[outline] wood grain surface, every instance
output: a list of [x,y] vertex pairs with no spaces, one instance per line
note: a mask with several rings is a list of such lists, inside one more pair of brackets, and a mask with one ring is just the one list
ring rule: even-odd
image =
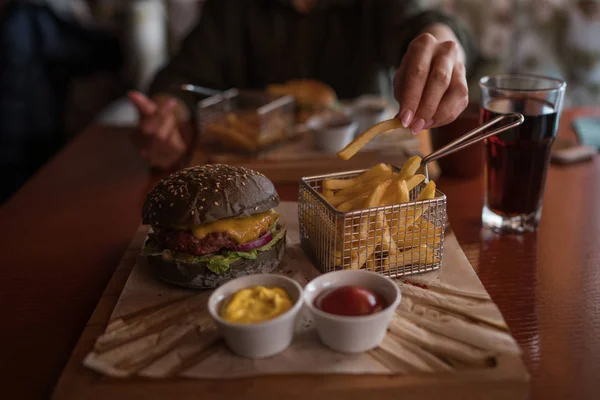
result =
[[[159,177],[150,173],[136,155],[128,140],[126,130],[92,126],[50,162],[20,191],[0,209],[0,250],[3,254],[0,272],[0,373],[2,398],[35,399],[49,397],[84,327],[104,290],[116,298],[125,270],[117,266],[140,221],[140,210],[145,194]],[[593,161],[571,166],[551,167],[547,185],[542,222],[538,233],[519,236],[497,236],[481,229],[482,182],[479,178],[467,180],[439,180],[439,187],[448,197],[448,210],[452,226],[464,250],[524,351],[526,363],[532,376],[531,393],[533,399],[594,399],[600,391],[600,281],[600,158]],[[355,379],[295,378],[284,381],[268,377],[268,387],[278,393],[286,393],[290,388],[312,385],[330,394],[341,383],[346,395],[356,388]],[[205,391],[223,390],[222,396],[264,390],[265,386],[249,379],[225,386],[209,382],[202,387]],[[562,117],[560,137],[574,137],[569,124],[575,115],[600,114],[600,110],[583,109],[566,111]],[[100,378],[89,370],[80,375],[66,376],[78,385],[89,384]],[[294,201],[298,193],[296,184],[277,187],[282,199]],[[390,378],[375,378],[383,393],[392,395]],[[109,316],[112,306],[108,300],[100,303],[97,309]],[[177,393],[191,388],[192,383],[185,381],[178,385]],[[103,331],[105,320],[96,320],[98,335]],[[162,383],[152,383],[147,391],[160,387]],[[92,344],[94,335],[82,339]]]

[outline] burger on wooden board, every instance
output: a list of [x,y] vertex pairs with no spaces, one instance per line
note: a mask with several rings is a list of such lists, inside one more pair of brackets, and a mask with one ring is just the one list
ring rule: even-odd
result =
[[143,251],[149,266],[160,279],[169,283],[189,288],[202,289],[214,288],[227,281],[245,275],[271,272],[280,264],[285,248],[285,228],[279,222],[279,214],[274,211],[280,200],[272,182],[261,173],[244,168],[218,164],[212,164],[186,168],[167,177],[158,183],[148,195],[143,206],[142,218],[144,223],[152,226]]

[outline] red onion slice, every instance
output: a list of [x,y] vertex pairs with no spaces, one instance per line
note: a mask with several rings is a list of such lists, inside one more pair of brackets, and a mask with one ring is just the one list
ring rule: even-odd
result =
[[230,248],[230,250],[235,251],[248,251],[262,246],[268,244],[272,239],[272,235],[271,231],[267,231],[264,235],[253,241],[243,244],[238,245]]

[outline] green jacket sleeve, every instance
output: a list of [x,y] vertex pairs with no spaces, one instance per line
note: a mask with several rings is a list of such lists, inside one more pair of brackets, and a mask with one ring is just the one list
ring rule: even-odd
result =
[[463,23],[441,11],[435,10],[425,10],[419,0],[386,0],[381,3],[380,20],[384,21],[381,32],[382,38],[381,42],[382,46],[381,51],[384,62],[391,67],[396,67],[400,64],[402,57],[405,53],[410,42],[427,26],[436,23],[442,23],[448,25],[454,32],[461,44],[466,54],[466,63],[467,72],[471,71],[477,57],[477,51],[472,35]]

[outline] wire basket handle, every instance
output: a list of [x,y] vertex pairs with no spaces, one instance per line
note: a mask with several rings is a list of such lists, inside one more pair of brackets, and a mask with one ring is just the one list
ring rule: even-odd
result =
[[173,89],[178,89],[182,91],[187,92],[198,94],[206,96],[211,96],[218,95],[224,92],[210,88],[200,86],[191,84],[182,84],[180,85],[173,85]]
[[[524,116],[519,113],[512,113],[499,116],[472,130],[466,134],[426,156],[422,160],[421,165],[424,166],[431,162],[460,150],[482,140],[518,126],[524,122]],[[505,120],[511,120],[513,121],[490,132],[484,132],[487,128],[497,124]],[[484,131],[483,135],[477,135]]]

